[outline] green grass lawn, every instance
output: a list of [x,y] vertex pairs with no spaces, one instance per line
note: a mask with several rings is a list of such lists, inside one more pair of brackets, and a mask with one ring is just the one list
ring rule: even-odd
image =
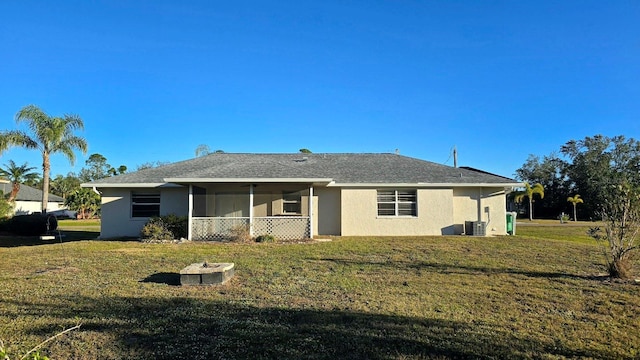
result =
[[[518,227],[519,236],[486,238],[466,237],[366,238],[340,238],[324,243],[248,245],[221,243],[152,244],[85,240],[68,237],[65,241],[23,246],[0,246],[0,335],[15,358],[60,330],[81,323],[81,329],[56,339],[41,351],[53,359],[272,359],[321,359],[578,358],[631,359],[640,357],[640,285],[606,280],[600,249],[583,234],[583,226],[542,225]],[[237,275],[225,285],[214,287],[179,287],[179,270],[190,263],[203,262],[234,262]],[[62,224],[65,234],[74,226]],[[96,230],[83,229],[95,238]]]

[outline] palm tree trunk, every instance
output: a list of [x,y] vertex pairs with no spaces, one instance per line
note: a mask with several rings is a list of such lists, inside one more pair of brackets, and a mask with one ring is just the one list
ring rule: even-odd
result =
[[577,221],[576,208],[577,203],[574,203],[573,206],[573,213],[574,217],[572,218],[574,218],[574,222]]
[[15,200],[20,189],[20,184],[15,182],[13,183],[12,184],[12,190],[9,197],[8,201],[12,201]]
[[529,199],[529,220],[532,221],[533,219],[533,211],[532,200],[530,196]]
[[50,177],[50,163],[49,154],[45,151],[43,151],[43,178],[42,201],[42,212],[44,215],[47,211],[48,201],[48,197]]

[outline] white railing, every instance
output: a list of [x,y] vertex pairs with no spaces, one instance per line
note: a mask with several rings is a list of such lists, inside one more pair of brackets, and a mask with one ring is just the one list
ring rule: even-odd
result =
[[311,237],[309,229],[310,224],[309,217],[303,216],[278,216],[276,217],[254,217],[251,222],[249,217],[196,217],[192,218],[192,240],[228,240],[233,238],[238,232],[247,231],[252,225],[254,236],[267,235],[272,235],[278,240],[298,240]]

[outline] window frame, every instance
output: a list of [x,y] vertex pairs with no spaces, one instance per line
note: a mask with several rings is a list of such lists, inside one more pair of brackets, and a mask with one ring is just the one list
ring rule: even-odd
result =
[[413,218],[418,217],[418,194],[416,189],[378,189],[376,193],[377,213],[377,217],[390,218],[395,218],[399,217],[406,218]]
[[[302,195],[300,191],[283,191],[282,196],[282,215],[290,215],[294,216],[298,215],[302,215]],[[286,205],[297,204],[298,212],[292,212],[286,210]],[[292,195],[297,198],[293,200],[285,198]]]
[[[160,216],[161,197],[161,193],[158,191],[132,191],[130,195],[130,217],[133,219],[148,219],[148,218]],[[146,200],[153,199],[157,198],[157,202],[155,201],[136,201],[136,197],[142,198]],[[150,210],[148,209],[136,209],[136,207],[153,207],[157,207],[157,214],[155,209]],[[150,215],[140,216],[140,212],[147,213]],[[153,211],[153,214],[150,212]]]

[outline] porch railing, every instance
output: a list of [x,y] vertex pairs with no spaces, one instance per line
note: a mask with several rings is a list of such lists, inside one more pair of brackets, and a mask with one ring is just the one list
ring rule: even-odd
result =
[[296,240],[310,238],[310,220],[308,216],[278,216],[276,217],[255,217],[250,221],[250,217],[196,217],[192,218],[192,240],[228,240],[233,238],[236,231],[243,229],[248,230],[251,223],[254,236],[265,235],[271,235],[280,240]]

